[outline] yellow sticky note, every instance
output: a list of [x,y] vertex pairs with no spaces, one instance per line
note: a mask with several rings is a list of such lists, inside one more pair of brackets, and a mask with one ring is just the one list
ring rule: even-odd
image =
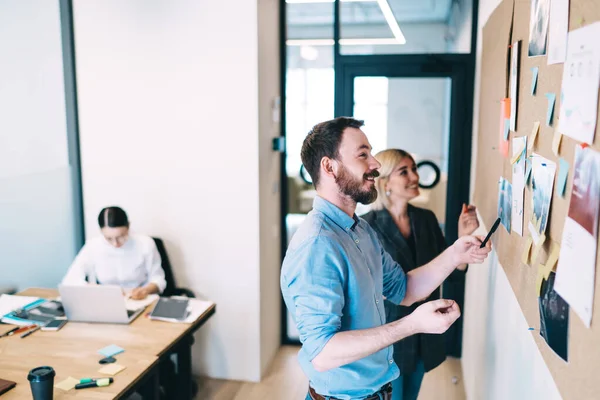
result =
[[529,260],[530,250],[532,245],[532,241],[533,241],[531,236],[530,235],[527,239],[526,245],[523,252],[522,257],[522,263],[527,265],[529,264]]
[[68,378],[56,384],[55,387],[63,390],[68,391],[74,388],[74,387],[81,381],[72,377],[68,377]]
[[534,146],[535,141],[537,137],[540,126],[540,122],[538,121],[537,120],[534,124],[533,130],[532,130],[528,144],[528,150],[532,150]]
[[100,373],[113,376],[117,374],[126,368],[126,367],[121,365],[115,364],[110,364],[106,366],[105,366],[98,371]]
[[531,259],[531,263],[534,264],[536,260],[538,255],[541,250],[546,239],[545,235],[541,234],[538,242],[535,246],[533,251]]
[[552,149],[553,153],[557,156],[559,155],[559,150],[561,142],[562,136],[561,132],[555,131],[552,144]]
[[559,257],[560,249],[559,245],[553,242],[552,241],[552,246],[551,251],[546,264],[539,264],[538,271],[536,279],[536,295],[540,296],[541,287],[542,281],[548,279],[557,262]]
[[550,254],[546,263],[546,268],[544,271],[544,279],[548,279],[550,273],[554,268],[557,262],[559,257],[560,249],[559,245],[553,242]]

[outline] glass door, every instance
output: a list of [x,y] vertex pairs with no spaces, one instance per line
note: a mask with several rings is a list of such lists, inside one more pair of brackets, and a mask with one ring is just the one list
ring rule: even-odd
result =
[[[435,214],[443,230],[446,217],[446,209],[448,174],[448,153],[450,118],[451,78],[416,78],[359,76],[354,78],[353,117],[366,121],[364,129],[373,148],[373,154],[385,149],[395,148],[404,150],[412,154],[419,167],[421,195],[412,201],[414,205],[432,210]],[[363,206],[360,211],[365,212],[369,207]]]
[[[469,194],[472,114],[464,110],[472,110],[472,86],[463,84],[469,80],[468,71],[460,57],[444,56],[440,59],[417,56],[412,58],[393,56],[371,57],[372,61],[358,57],[341,57],[340,78],[336,82],[336,115],[350,115],[365,121],[364,131],[372,144],[374,154],[382,150],[392,148],[402,149],[412,154],[418,166],[420,178],[421,194],[411,202],[416,206],[432,210],[436,216],[448,243],[453,243],[458,237],[458,219],[463,203],[468,203]],[[457,357],[461,356],[462,318],[451,327],[446,336],[448,354]],[[442,287],[443,296],[456,300],[462,309],[464,302],[464,281],[445,283]],[[359,214],[368,212],[368,205],[357,208]]]

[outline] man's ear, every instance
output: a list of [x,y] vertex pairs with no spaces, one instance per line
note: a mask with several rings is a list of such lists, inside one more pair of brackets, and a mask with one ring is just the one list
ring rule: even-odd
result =
[[333,178],[337,177],[337,170],[338,166],[336,161],[328,157],[323,157],[321,160],[321,173]]

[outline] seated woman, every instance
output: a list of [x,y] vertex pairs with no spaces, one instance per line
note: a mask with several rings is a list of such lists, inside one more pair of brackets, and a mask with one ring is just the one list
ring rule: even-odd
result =
[[[362,217],[374,228],[385,250],[401,265],[405,272],[427,263],[444,251],[447,246],[435,214],[431,211],[410,205],[409,201],[419,196],[419,177],[414,159],[410,154],[402,150],[390,149],[378,153],[375,157],[381,164],[380,175],[375,182],[378,195],[372,211]],[[419,392],[424,373],[433,369],[443,362],[446,356],[443,335],[416,334],[394,344],[394,359],[400,370],[400,377],[392,382],[392,400],[416,400]],[[470,235],[479,225],[474,206],[464,207],[459,220],[459,236]],[[418,302],[409,307],[399,306],[385,300],[384,304],[386,312],[386,323],[398,320],[412,313],[423,302]],[[458,279],[465,273],[466,265],[462,265],[449,276],[448,280]],[[440,289],[431,294],[424,302],[440,298]]]
[[106,207],[99,213],[98,220],[102,236],[88,240],[75,259],[69,270],[63,279],[62,284],[85,284],[86,282],[121,286],[127,292],[131,290],[129,296],[133,299],[138,300],[146,298],[149,294],[160,293],[166,288],[165,274],[161,266],[161,259],[153,239],[144,235],[130,235],[128,218],[124,210],[118,207]]

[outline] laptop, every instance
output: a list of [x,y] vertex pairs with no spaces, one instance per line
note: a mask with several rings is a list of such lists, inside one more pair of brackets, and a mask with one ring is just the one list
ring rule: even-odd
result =
[[131,322],[144,311],[145,306],[134,310],[127,309],[125,296],[123,294],[121,287],[110,285],[81,285],[77,286],[63,285],[59,285],[58,289],[60,294],[63,307],[68,320],[79,322],[110,323],[114,323],[127,324]]

